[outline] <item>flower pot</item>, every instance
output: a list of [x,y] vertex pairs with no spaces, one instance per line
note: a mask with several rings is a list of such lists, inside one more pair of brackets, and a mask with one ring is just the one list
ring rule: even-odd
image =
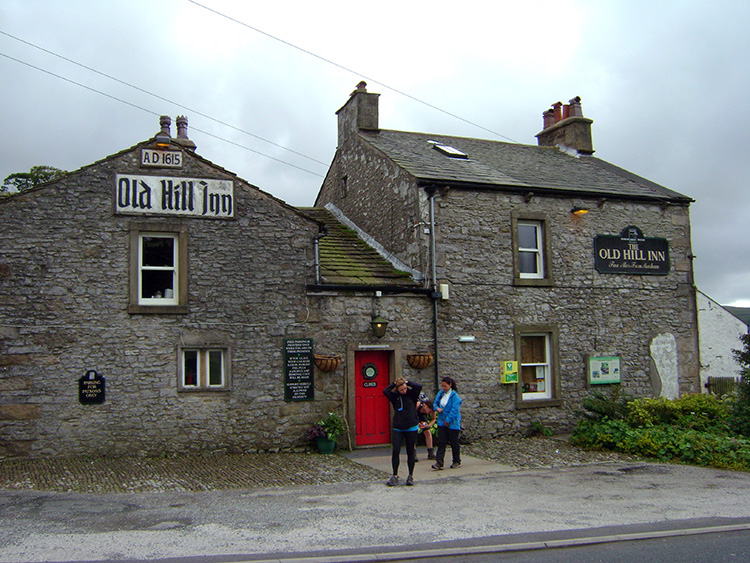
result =
[[319,453],[324,454],[329,454],[333,453],[336,445],[336,441],[328,438],[317,438],[316,441]]
[[407,360],[410,366],[416,369],[422,369],[427,367],[432,364],[433,359],[433,355],[428,352],[420,352],[416,353],[407,355]]
[[336,354],[332,355],[318,354],[314,354],[314,361],[319,370],[326,372],[330,372],[334,371],[338,368],[341,363],[342,359],[340,355]]

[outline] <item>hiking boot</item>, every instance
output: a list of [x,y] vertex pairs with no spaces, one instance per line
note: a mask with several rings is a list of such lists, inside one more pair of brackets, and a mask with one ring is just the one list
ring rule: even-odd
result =
[[436,460],[436,457],[433,448],[429,448],[428,451],[427,459],[430,460]]
[[443,468],[443,464],[439,463],[436,463],[431,466],[433,470],[442,470]]
[[413,486],[414,484],[413,476],[411,475],[409,475],[406,480],[406,486]]
[[452,469],[456,468],[460,468],[461,467],[461,463],[459,462],[455,462],[449,467]]
[[399,476],[394,475],[390,477],[390,478],[386,483],[386,485],[391,487],[397,485],[399,480],[398,477]]

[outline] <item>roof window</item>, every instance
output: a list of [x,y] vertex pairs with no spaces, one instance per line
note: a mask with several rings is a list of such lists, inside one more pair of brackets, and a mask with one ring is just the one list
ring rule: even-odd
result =
[[464,159],[468,159],[468,155],[456,148],[449,145],[445,145],[438,142],[430,140],[428,143],[432,144],[434,148],[443,154],[451,158]]

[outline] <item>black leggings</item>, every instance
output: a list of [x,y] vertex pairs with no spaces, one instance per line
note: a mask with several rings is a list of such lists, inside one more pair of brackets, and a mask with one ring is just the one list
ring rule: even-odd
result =
[[407,455],[407,463],[409,471],[409,475],[413,475],[416,459],[416,446],[418,431],[407,431],[405,432],[393,430],[392,453],[392,463],[393,475],[398,475],[398,471],[400,460],[400,454],[402,443],[405,442]]
[[452,455],[452,459],[454,463],[461,463],[459,438],[460,434],[460,430],[454,430],[444,426],[438,426],[438,448],[436,454],[436,460],[438,464],[443,465],[447,445],[450,443]]

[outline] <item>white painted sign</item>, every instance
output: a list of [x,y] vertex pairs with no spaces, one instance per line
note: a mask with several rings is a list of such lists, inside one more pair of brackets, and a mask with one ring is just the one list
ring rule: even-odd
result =
[[132,175],[123,175],[117,174],[115,184],[115,212],[121,214],[152,215],[175,215],[225,219],[234,217],[234,198],[233,181],[226,180]]
[[141,164],[144,166],[160,167],[175,168],[181,168],[183,164],[182,153],[179,151],[163,151],[148,149],[142,149],[141,154]]

